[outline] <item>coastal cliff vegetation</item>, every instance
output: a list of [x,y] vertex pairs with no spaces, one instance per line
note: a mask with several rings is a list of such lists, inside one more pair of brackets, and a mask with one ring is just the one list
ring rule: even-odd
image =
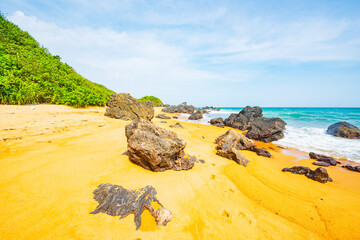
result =
[[4,15],[0,11],[0,104],[31,104],[38,103],[61,104],[76,107],[83,107],[91,105],[96,106],[104,106],[114,92],[99,84],[91,82],[80,75],[71,67],[66,63],[60,62],[61,58],[57,55],[52,55],[46,48],[42,46],[28,33],[22,30],[16,25],[8,21]]

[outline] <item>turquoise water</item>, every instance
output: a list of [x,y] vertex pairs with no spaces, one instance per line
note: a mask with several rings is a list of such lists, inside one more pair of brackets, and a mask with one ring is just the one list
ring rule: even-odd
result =
[[[301,108],[277,107],[275,108],[262,108],[264,117],[278,117],[282,119],[287,123],[285,133],[285,137],[275,143],[285,146],[293,147],[303,151],[310,152],[310,151],[330,155],[339,158],[345,158],[353,161],[360,162],[360,139],[347,139],[335,137],[326,134],[326,129],[332,124],[342,121],[348,122],[360,128],[360,108]],[[201,123],[207,124],[210,119],[217,117],[227,118],[232,113],[237,113],[243,109],[242,107],[238,108],[222,108],[219,112],[215,111],[204,115],[204,118]]]

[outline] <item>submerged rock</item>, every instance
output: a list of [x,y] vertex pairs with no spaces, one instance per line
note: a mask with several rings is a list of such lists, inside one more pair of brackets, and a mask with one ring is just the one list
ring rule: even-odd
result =
[[187,104],[185,101],[184,103],[177,105],[171,105],[163,109],[162,108],[162,112],[173,113],[193,113],[196,109],[195,107],[191,105],[187,105]]
[[329,176],[327,170],[321,167],[320,167],[313,171],[310,168],[302,166],[293,166],[295,167],[281,169],[284,172],[290,172],[294,174],[300,174],[304,175],[309,178],[315,181],[322,182],[320,183],[325,183],[328,181],[332,182],[332,180]]
[[330,125],[327,130],[327,134],[329,134],[338,137],[353,139],[360,139],[360,129],[353,125],[349,123],[345,122],[337,122],[337,123]]
[[192,120],[198,120],[203,118],[203,112],[201,111],[197,111],[193,113],[189,116],[189,118],[187,119]]
[[105,116],[111,117],[113,118],[125,120],[129,120],[146,119],[150,121],[154,116],[154,104],[150,102],[141,102],[137,100],[128,94],[124,93],[115,94],[111,95],[110,101],[107,104],[108,108],[106,109]]
[[146,169],[151,170],[156,172],[170,169],[177,170],[187,170],[193,167],[196,159],[191,157],[185,157],[184,149],[186,144],[184,140],[180,139],[175,132],[169,131],[144,120],[138,120],[126,126],[125,129],[128,145],[129,159],[133,162]]
[[219,117],[220,118],[215,118],[210,120],[210,124],[213,125],[220,127],[224,127],[224,123],[223,118]]
[[265,142],[270,142],[278,140],[284,137],[284,132],[286,123],[282,120],[279,118],[267,118],[261,117],[263,118],[258,118],[252,121],[252,124],[249,130],[246,135],[249,138]]
[[342,167],[352,171],[360,172],[360,165],[356,166],[353,166],[348,164],[343,166]]
[[[165,226],[168,222],[172,220],[172,214],[170,210],[162,207],[164,206],[158,201],[155,195],[157,194],[156,190],[151,186],[147,186],[138,190],[128,190],[120,186],[106,183],[108,184],[100,184],[94,192],[94,198],[99,204],[94,211],[91,212],[91,214],[96,214],[100,212],[105,213],[112,216],[120,216],[120,220],[126,217],[130,214],[134,214],[134,219],[136,227],[136,230],[138,230],[141,224],[141,215],[145,208],[148,209],[151,214],[155,219],[157,223],[158,227]],[[154,202],[158,203],[162,208],[154,209],[151,203]]]
[[161,114],[159,114],[155,117],[157,118],[162,119],[171,119],[171,117]]

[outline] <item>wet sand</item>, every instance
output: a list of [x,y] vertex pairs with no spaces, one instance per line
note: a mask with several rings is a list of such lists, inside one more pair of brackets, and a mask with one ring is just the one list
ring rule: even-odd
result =
[[[260,147],[271,148],[272,158],[260,157],[249,151],[241,151],[250,161],[247,167],[240,166],[233,161],[217,156],[214,141],[216,137],[226,132],[229,128],[219,128],[214,126],[183,122],[184,129],[173,129],[168,126],[175,123],[176,119],[167,120],[153,119],[154,123],[176,132],[187,144],[185,151],[189,154],[205,160],[204,164],[198,162],[192,170],[175,172],[171,170],[159,173],[148,171],[130,162],[125,154],[127,147],[124,127],[131,122],[104,117],[105,108],[97,107],[82,109],[51,105],[20,106],[0,105],[0,183],[1,187],[0,196],[0,235],[2,239],[360,239],[360,173],[345,170],[340,167],[331,167],[327,169],[334,182],[324,184],[310,180],[304,176],[282,172],[281,168],[302,165],[315,169],[312,159],[300,159],[304,154],[293,149],[293,155],[270,143],[258,143]],[[157,197],[164,206],[173,212],[173,220],[166,226],[159,229],[147,209],[142,215],[142,225],[136,232],[132,214],[124,219],[100,213],[96,215],[89,214],[97,205],[92,193],[100,183],[117,184],[129,189],[135,189],[150,185],[154,186],[158,193]]]

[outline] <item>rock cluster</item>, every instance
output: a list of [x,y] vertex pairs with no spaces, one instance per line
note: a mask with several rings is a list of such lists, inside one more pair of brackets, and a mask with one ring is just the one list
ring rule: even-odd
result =
[[201,108],[201,110],[215,111],[219,111],[222,109],[220,108],[216,108],[212,106],[208,107],[210,106],[206,106],[206,107]]
[[176,123],[172,125],[169,125],[169,127],[174,128],[184,128],[183,124],[182,126],[179,122]]
[[141,102],[137,100],[128,94],[124,93],[120,93],[118,94],[113,94],[107,104],[108,108],[106,109],[105,116],[111,117],[113,118],[125,120],[129,120],[146,119],[150,121],[154,116],[154,104],[150,102]]
[[240,165],[247,166],[248,160],[237,150],[248,150],[256,152],[260,156],[271,157],[271,154],[265,149],[261,149],[257,148],[255,142],[247,138],[242,134],[232,129],[230,129],[224,134],[218,137],[214,142],[219,145],[216,147],[217,151],[216,155],[222,156],[235,161]]
[[228,118],[224,120],[224,125],[242,130],[248,130],[246,136],[249,138],[265,142],[270,142],[278,140],[284,137],[284,132],[286,123],[279,118],[267,118],[263,117],[262,110],[260,107],[256,106],[254,107],[248,106],[243,109],[237,114],[231,114]]
[[125,131],[127,139],[129,159],[133,162],[146,169],[151,170],[156,172],[170,169],[177,170],[187,170],[193,167],[196,159],[197,158],[189,156],[184,153],[184,149],[186,144],[184,140],[180,139],[175,132],[169,131],[164,129],[145,120],[140,120],[133,122],[125,127]]
[[309,178],[315,181],[322,182],[320,183],[325,183],[329,181],[332,182],[332,180],[329,176],[327,170],[321,167],[320,167],[315,170],[314,171],[307,167],[301,166],[293,166],[295,167],[281,169],[284,172],[290,172],[294,174],[300,174],[304,175]]
[[[162,207],[164,206],[158,201],[155,195],[157,194],[156,190],[151,186],[147,186],[138,190],[128,190],[122,187],[117,185],[107,184],[100,184],[94,192],[94,198],[99,204],[94,211],[91,212],[91,214],[96,214],[100,212],[105,213],[112,216],[120,216],[120,219],[124,218],[130,214],[134,214],[134,219],[136,227],[136,230],[138,230],[141,224],[141,215],[145,208],[149,210],[151,214],[155,219],[157,223],[158,227],[165,226],[168,222],[172,220],[172,214],[170,210]],[[154,202],[158,203],[162,208],[154,209],[151,203]]]
[[171,105],[163,109],[162,108],[162,112],[173,113],[193,113],[196,109],[195,107],[191,105],[187,105],[187,104],[185,101],[184,103],[177,105]]
[[353,166],[348,164],[343,166],[342,167],[352,171],[360,172],[360,165],[356,166]]
[[311,152],[310,151],[309,156],[311,159],[315,159],[319,162],[323,162],[321,163],[314,162],[313,165],[325,166],[327,167],[331,165],[332,166],[336,166],[339,162],[333,158],[325,155],[319,154],[313,153],[315,152]]
[[203,112],[200,110],[199,110],[195,112],[190,115],[188,119],[191,120],[198,120],[203,118]]
[[327,134],[329,134],[338,137],[353,139],[360,139],[360,129],[353,125],[349,123],[345,122],[338,122],[329,126],[327,130]]

